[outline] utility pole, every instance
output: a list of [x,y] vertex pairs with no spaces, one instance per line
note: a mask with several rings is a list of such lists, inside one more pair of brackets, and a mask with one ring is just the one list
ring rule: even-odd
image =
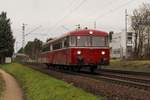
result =
[[23,23],[22,26],[22,44],[23,54],[24,52],[25,40],[25,25],[28,25]]
[[16,46],[15,50],[16,48],[16,52],[17,54],[18,46],[18,41],[16,41]]
[[41,25],[39,26],[27,33],[25,33],[25,26],[28,25],[23,23],[22,26],[22,46],[23,52],[24,54],[25,41],[25,37],[35,31],[41,27]]
[[126,58],[128,56],[127,47],[127,33],[128,35],[127,30],[128,32],[127,25],[127,18],[128,14],[127,13],[127,9],[125,9],[125,34],[126,38],[125,36],[126,42],[126,50],[125,48],[126,54]]

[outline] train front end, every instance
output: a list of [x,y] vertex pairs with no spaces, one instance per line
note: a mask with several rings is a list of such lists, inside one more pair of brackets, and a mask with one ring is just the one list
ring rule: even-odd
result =
[[91,65],[108,65],[109,63],[109,49],[107,48],[73,48],[69,51],[71,51],[71,62],[72,64],[83,65],[88,65],[86,66]]
[[80,65],[90,67],[91,70],[96,69],[98,65],[108,65],[109,63],[110,54],[109,52],[108,35],[106,32],[99,31],[93,30],[83,30],[81,31],[77,31],[71,34],[70,39],[70,64],[76,65]]

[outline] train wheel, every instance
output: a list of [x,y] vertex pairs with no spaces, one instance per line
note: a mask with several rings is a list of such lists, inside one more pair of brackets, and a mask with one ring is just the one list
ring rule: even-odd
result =
[[90,68],[90,72],[93,73],[94,73],[97,68],[97,66],[91,66]]
[[65,70],[68,70],[68,66],[63,66],[64,71]]
[[52,67],[55,71],[56,68],[56,65],[54,64],[53,63]]
[[49,69],[50,67],[50,65],[48,64],[46,64],[46,69]]
[[73,66],[70,66],[69,69],[71,71],[73,71]]
[[78,72],[80,71],[81,67],[82,66],[74,66],[72,67],[73,71]]
[[67,66],[66,70],[69,70],[69,66]]
[[63,66],[59,66],[58,69],[61,70],[63,69]]

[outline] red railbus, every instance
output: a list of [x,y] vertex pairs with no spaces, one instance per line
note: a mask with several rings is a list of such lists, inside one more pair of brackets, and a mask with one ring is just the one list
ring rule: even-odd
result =
[[43,45],[43,49],[39,59],[41,63],[43,63],[49,66],[56,66],[63,67],[78,71],[82,68],[84,67],[88,67],[92,73],[95,69],[99,68],[96,66],[101,65],[108,65],[109,63],[110,56],[109,51],[108,37],[108,33],[106,32],[101,31],[97,30],[83,29],[85,30],[77,30],[70,32],[67,33],[63,36],[49,41]]

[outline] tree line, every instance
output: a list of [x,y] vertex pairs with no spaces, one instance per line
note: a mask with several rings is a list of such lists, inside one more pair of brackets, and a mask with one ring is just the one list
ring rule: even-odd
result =
[[14,50],[14,46],[15,38],[14,40],[11,28],[11,22],[9,18],[7,18],[7,13],[6,12],[2,12],[0,15],[0,63],[4,63],[5,59],[5,57],[11,57],[13,54]]
[[28,41],[28,42],[25,47],[20,49],[18,52],[19,53],[23,53],[29,56],[30,59],[34,60],[38,60],[38,58],[41,52],[42,48],[42,46],[43,42],[40,40],[36,38],[35,37],[34,41]]
[[134,39],[133,43],[134,43],[132,57],[140,59],[141,58],[145,58],[143,59],[148,58],[149,60],[150,56],[150,4],[143,4],[143,5],[133,11],[133,15],[131,17],[131,28],[134,34],[133,35],[133,39]]

